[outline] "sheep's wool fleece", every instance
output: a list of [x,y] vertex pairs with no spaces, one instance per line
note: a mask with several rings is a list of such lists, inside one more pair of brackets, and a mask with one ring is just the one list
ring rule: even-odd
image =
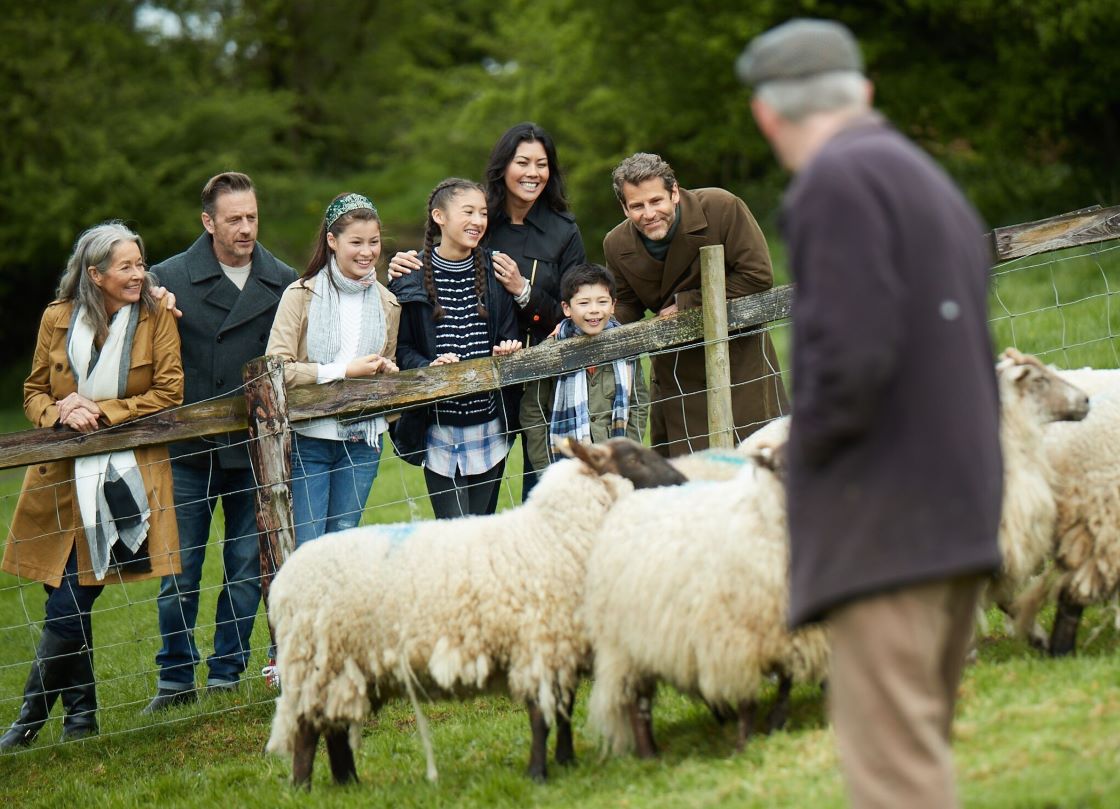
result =
[[655,676],[716,705],[733,705],[755,696],[765,674],[782,670],[801,680],[821,680],[827,664],[827,637],[820,626],[792,634],[786,628],[788,601],[788,546],[783,485],[772,473],[751,463],[733,479],[721,482],[692,482],[673,488],[637,491],[610,511],[590,558],[583,615],[595,653],[595,675],[588,720],[616,753],[632,747],[633,739],[625,708],[641,678]]
[[280,570],[273,584],[270,606],[283,681],[268,750],[289,753],[299,720],[318,728],[350,726],[352,746],[373,698],[404,694],[404,678],[413,674],[429,694],[485,689],[498,674],[506,675],[510,696],[519,701],[535,700],[551,725],[560,696],[578,685],[578,670],[589,665],[589,648],[576,612],[582,597],[587,555],[602,516],[617,498],[632,491],[632,484],[616,475],[597,476],[577,461],[567,459],[549,467],[525,505],[493,516],[361,527],[328,535],[300,547]]
[[1063,378],[1090,394],[1090,410],[1087,418],[1079,422],[1060,422],[1046,426],[1046,448],[1055,473],[1055,496],[1057,503],[1056,558],[1059,566],[1065,573],[1065,588],[1077,603],[1087,605],[1107,599],[1120,585],[1120,465],[1117,460],[1120,456],[1120,372],[1080,370],[1062,373]]

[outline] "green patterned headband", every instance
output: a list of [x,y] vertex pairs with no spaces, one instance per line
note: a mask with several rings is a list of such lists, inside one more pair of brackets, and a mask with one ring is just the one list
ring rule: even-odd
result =
[[328,231],[341,216],[354,210],[367,209],[377,214],[377,210],[368,198],[360,194],[352,193],[335,200],[328,206],[325,216],[325,226]]

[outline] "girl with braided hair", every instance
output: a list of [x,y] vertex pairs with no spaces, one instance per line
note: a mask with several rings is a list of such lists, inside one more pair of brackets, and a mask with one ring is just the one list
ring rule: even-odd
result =
[[[481,357],[507,355],[521,349],[514,299],[499,279],[488,255],[479,245],[486,233],[488,213],[485,192],[478,183],[453,177],[438,184],[429,197],[420,271],[394,279],[390,285],[402,308],[397,357],[401,369],[435,366]],[[514,403],[504,391],[469,395],[442,401],[404,413],[390,432],[398,452],[407,462],[422,465],[434,513],[440,519],[493,512],[509,446],[508,415],[514,412]]]
[[[381,252],[381,223],[375,207],[367,197],[352,192],[338,195],[327,208],[318,233],[315,250],[304,274],[286,289],[279,303],[266,353],[283,357],[287,385],[320,384],[343,378],[364,378],[397,371],[395,356],[401,308],[392,294],[376,279],[376,265]],[[296,545],[357,525],[377,473],[381,452],[380,438],[387,425],[382,417],[350,419],[323,417],[296,424],[292,436],[292,493]]]
[[[572,269],[587,262],[580,230],[567,202],[564,178],[553,137],[536,123],[525,121],[509,127],[494,144],[485,171],[485,187],[490,222],[482,246],[492,252],[492,262],[500,283],[514,296],[521,340],[525,346],[536,345],[548,337],[563,318],[560,281]],[[422,269],[417,251],[400,251],[390,259],[388,273],[390,279]],[[523,462],[522,493],[527,497],[537,478],[522,435]],[[516,424],[516,407],[511,427]]]

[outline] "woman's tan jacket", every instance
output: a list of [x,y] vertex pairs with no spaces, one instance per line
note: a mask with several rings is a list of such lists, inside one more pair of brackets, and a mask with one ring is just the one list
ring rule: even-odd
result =
[[[98,582],[92,575],[90,557],[74,488],[72,459],[28,466],[0,567],[14,575],[59,586],[67,559],[76,544],[80,584],[88,585],[107,584],[173,574],[181,570],[171,471],[167,446],[135,448],[134,452],[148,495],[151,514],[147,541],[152,570],[146,572],[132,571],[123,573],[111,568],[105,579]],[[173,315],[160,306],[152,313],[142,307],[133,341],[125,398],[99,401],[103,421],[112,426],[182,404],[184,383],[177,324]],[[76,391],[76,381],[66,352],[73,301],[56,301],[48,305],[42,318],[30,374],[24,384],[24,412],[33,425],[42,428],[54,427],[59,419],[55,402]]]

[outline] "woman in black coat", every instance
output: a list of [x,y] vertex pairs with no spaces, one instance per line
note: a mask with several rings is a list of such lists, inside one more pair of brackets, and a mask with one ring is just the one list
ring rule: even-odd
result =
[[[549,335],[563,317],[560,302],[560,282],[563,274],[573,267],[587,261],[578,224],[569,210],[554,141],[546,131],[531,122],[523,122],[512,127],[503,134],[492,149],[487,168],[485,185],[489,219],[484,245],[491,252],[495,271],[510,270],[498,281],[515,298],[521,343],[527,347],[538,343]],[[397,252],[389,264],[389,276],[395,278],[421,268],[416,251]],[[527,495],[536,481],[536,474],[523,450],[523,494]],[[518,403],[513,403],[514,410],[506,414],[510,430],[518,429]]]

